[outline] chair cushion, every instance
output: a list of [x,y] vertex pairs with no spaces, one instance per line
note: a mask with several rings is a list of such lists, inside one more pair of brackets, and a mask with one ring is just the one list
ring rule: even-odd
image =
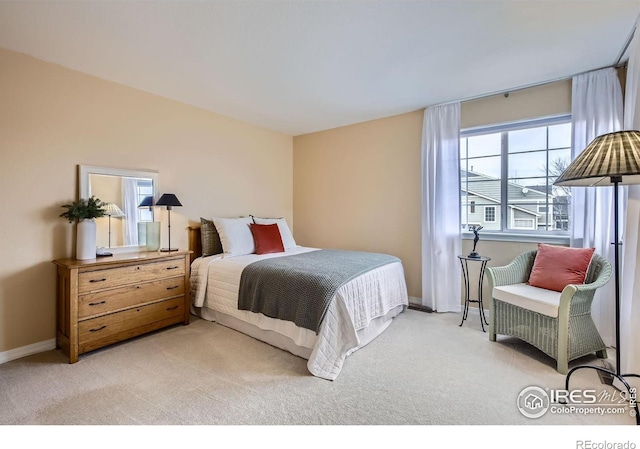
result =
[[519,284],[506,285],[493,288],[493,297],[498,300],[524,308],[550,317],[557,318],[561,293],[552,290],[544,289],[532,286],[525,283],[517,283]]
[[584,284],[587,273],[595,248],[573,248],[539,243],[537,252],[528,283],[532,286],[561,292],[567,284]]

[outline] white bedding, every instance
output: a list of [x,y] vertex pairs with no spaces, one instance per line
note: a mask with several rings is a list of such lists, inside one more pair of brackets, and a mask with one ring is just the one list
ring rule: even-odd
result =
[[393,318],[408,306],[408,298],[402,263],[398,262],[380,267],[358,277],[340,287],[331,303],[318,333],[297,326],[292,322],[271,318],[261,314],[237,309],[240,278],[243,268],[253,262],[268,258],[279,257],[317,250],[317,248],[297,247],[282,253],[259,255],[254,254],[231,257],[220,255],[196,258],[192,264],[191,277],[192,313],[212,321],[217,321],[300,356],[308,359],[307,367],[313,375],[331,380],[337,377],[347,356],[372,340],[387,328]]

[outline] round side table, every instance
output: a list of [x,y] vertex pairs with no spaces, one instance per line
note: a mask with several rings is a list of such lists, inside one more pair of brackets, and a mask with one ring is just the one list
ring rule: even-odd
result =
[[[458,257],[461,263],[465,287],[465,300],[462,320],[459,326],[462,326],[468,315],[469,307],[469,303],[478,303],[481,324],[483,332],[486,332],[484,325],[489,324],[487,321],[484,313],[482,295],[482,288],[485,270],[487,263],[491,258],[482,256],[478,257],[472,257],[460,255]],[[469,298],[470,294],[470,282],[468,268],[468,263],[469,261],[481,263],[478,284],[478,300],[473,300]]]

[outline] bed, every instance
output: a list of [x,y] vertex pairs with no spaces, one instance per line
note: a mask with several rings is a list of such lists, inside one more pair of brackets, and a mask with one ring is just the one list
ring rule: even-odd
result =
[[[403,266],[399,259],[368,269],[342,284],[332,294],[316,327],[270,316],[246,308],[241,310],[245,284],[251,280],[250,269],[274,262],[299,261],[293,257],[303,258],[316,257],[324,253],[324,257],[334,257],[326,250],[296,245],[290,235],[283,234],[283,242],[288,237],[291,243],[286,246],[286,251],[264,254],[232,254],[222,251],[222,244],[203,254],[203,232],[201,226],[189,226],[189,248],[192,252],[191,281],[191,312],[198,317],[224,325],[303,358],[307,360],[307,368],[312,375],[329,380],[336,380],[347,357],[373,340],[387,329],[395,317],[408,307],[408,298]],[[224,242],[225,236],[220,234],[220,239]],[[205,241],[205,246],[211,246]]]

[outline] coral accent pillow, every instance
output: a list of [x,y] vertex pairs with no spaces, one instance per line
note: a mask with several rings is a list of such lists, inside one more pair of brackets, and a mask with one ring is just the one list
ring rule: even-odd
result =
[[587,273],[595,248],[573,248],[543,244],[539,243],[537,252],[531,274],[529,280],[529,285],[550,290],[561,292],[568,284],[583,284],[586,278]]
[[250,228],[254,238],[256,254],[264,254],[281,252],[285,251],[278,225],[276,223],[272,224],[259,224],[251,223]]

